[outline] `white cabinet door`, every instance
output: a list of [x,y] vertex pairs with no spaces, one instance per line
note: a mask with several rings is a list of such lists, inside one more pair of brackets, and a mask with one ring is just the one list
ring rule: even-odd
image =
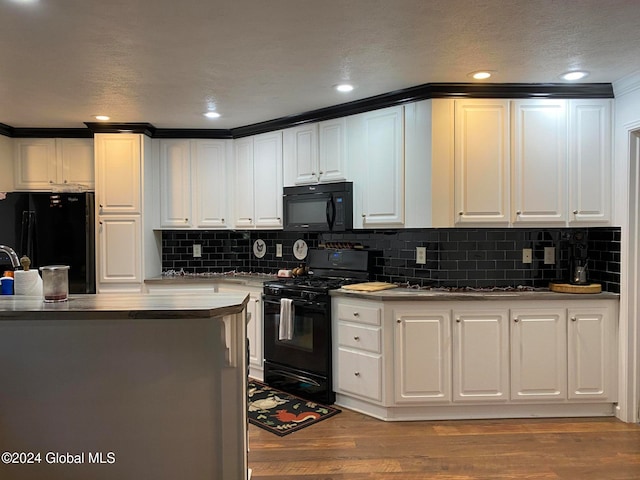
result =
[[318,167],[318,125],[314,123],[291,128],[284,130],[283,135],[283,155],[285,182],[285,186],[291,186],[303,184],[313,184],[319,182],[320,174]]
[[96,201],[98,205],[100,214],[116,214],[121,213],[136,214],[141,212],[141,156],[142,134],[95,134],[96,183]]
[[100,284],[119,283],[142,283],[141,260],[142,248],[140,215],[108,215],[99,217],[98,226],[97,256],[98,288]]
[[52,138],[47,138],[43,139],[16,139],[14,146],[15,157],[14,170],[15,190],[51,190],[51,185],[57,182],[56,141]]
[[449,310],[439,311],[425,308],[424,310],[394,310],[393,315],[395,326],[394,378],[395,400],[397,404],[416,402],[447,402],[451,400],[451,351],[450,324],[451,316]]
[[57,157],[59,161],[58,179],[58,183],[69,184],[79,184],[87,187],[88,190],[93,190],[95,186],[94,139],[76,138],[64,138],[62,139],[56,139]]
[[568,103],[564,100],[513,100],[513,166],[514,170],[512,195],[515,212],[513,223],[564,223],[567,219],[567,189],[566,185],[567,173],[567,139],[568,133],[566,109]]
[[227,224],[228,189],[227,184],[227,150],[230,140],[195,140],[193,144],[192,167],[192,181],[194,192],[192,215],[196,227],[205,228],[225,228]]
[[569,220],[572,225],[585,224],[606,224],[610,222],[611,216],[612,141],[611,143],[612,129],[611,99],[595,99],[593,100],[569,100]]
[[331,182],[344,181],[346,178],[345,170],[346,154],[346,118],[339,118],[320,122],[318,125],[319,141],[319,163],[318,170],[320,182]]
[[190,141],[182,140],[160,140],[160,219],[161,227],[176,228],[188,228],[192,226],[191,209],[191,197],[192,193],[191,182],[191,164]]
[[510,311],[512,316],[511,327],[511,399],[515,401],[545,400],[555,402],[566,400],[567,396],[567,344],[566,309],[514,309]]
[[282,167],[282,132],[274,132],[254,136],[254,168],[253,172],[254,186],[254,221],[256,228],[283,228],[282,216],[283,212],[282,199],[283,182]]
[[615,401],[617,396],[615,390],[616,362],[615,349],[610,347],[615,344],[616,320],[612,309],[597,307],[568,309],[568,398],[574,400],[600,400]]
[[240,228],[254,227],[254,172],[253,168],[254,160],[254,145],[252,137],[246,137],[235,141],[234,186],[234,226]]
[[488,310],[477,308],[472,310],[454,310],[453,315],[454,320],[453,329],[453,401],[509,401],[509,321],[508,310]]
[[510,191],[510,135],[509,100],[455,100],[454,164],[455,178],[455,207],[457,224],[474,223],[489,223],[499,225],[508,225],[510,218],[510,205],[509,201]]
[[363,114],[363,139],[362,152],[364,164],[363,176],[364,183],[362,193],[362,227],[366,228],[379,227],[394,227],[402,226],[404,222],[404,160],[403,107],[392,107]]
[[404,224],[404,114],[403,107],[392,107],[347,117],[347,178],[354,178],[354,228],[396,228]]

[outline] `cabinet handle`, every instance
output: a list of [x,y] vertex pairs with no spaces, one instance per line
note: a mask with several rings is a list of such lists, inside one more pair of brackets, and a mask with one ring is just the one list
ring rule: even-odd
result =
[[312,176],[316,176],[316,173],[314,172],[311,173]]
[[578,321],[576,320],[578,319],[574,316],[575,317],[571,317],[571,321],[574,322]]
[[360,372],[356,371],[355,373],[354,371],[354,376],[358,377],[360,376]]
[[54,183],[53,180],[49,180],[49,183],[52,184]]
[[573,210],[573,214],[576,215],[580,212],[577,210]]
[[465,213],[462,211],[461,210],[458,214],[460,215],[458,216],[461,216]]
[[520,211],[516,211],[516,215],[520,215],[523,213]]
[[355,336],[353,337],[355,341],[359,341],[360,339],[360,337],[359,336]]
[[103,207],[103,205],[101,204],[99,204],[99,208],[102,209]]
[[190,219],[186,218],[185,219],[185,223],[188,223],[188,220]]
[[514,318],[514,322],[517,322],[515,323],[519,322],[519,319],[518,318]]
[[99,225],[102,226],[103,224],[103,222],[101,221],[99,221]]
[[359,317],[360,313],[359,315],[359,312],[355,311],[357,312],[353,312],[353,316],[355,317]]
[[221,222],[224,223],[225,221],[224,217],[223,219],[222,217]]
[[260,303],[260,300],[258,299],[256,299],[256,304]]
[[323,171],[319,171],[319,173],[321,176],[324,172]]
[[461,318],[457,317],[459,318],[456,318],[456,323],[461,323]]
[[65,178],[64,183],[65,184],[69,183],[68,182]]
[[363,213],[362,216],[362,218],[365,218],[366,216],[367,215]]
[[398,319],[396,320],[397,324],[401,324],[402,322],[402,320],[400,319]]

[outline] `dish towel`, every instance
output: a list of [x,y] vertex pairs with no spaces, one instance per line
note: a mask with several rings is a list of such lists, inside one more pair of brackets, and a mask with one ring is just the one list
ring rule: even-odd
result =
[[293,336],[293,327],[294,309],[293,300],[284,298],[280,300],[280,312],[279,335],[278,339],[281,341],[284,340],[292,340]]

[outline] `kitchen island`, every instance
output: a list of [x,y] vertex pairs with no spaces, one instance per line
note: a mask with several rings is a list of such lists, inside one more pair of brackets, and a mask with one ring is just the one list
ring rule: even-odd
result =
[[0,410],[0,477],[16,480],[47,479],[181,479],[246,479],[246,294],[166,295],[72,295],[67,303],[44,304],[40,298],[0,296]]

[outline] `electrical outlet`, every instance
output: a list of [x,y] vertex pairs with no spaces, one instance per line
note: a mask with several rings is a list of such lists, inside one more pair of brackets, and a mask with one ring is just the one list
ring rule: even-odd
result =
[[282,256],[282,244],[276,244],[276,256],[277,258],[281,258]]
[[202,252],[201,245],[199,244],[193,244],[193,258],[199,258],[202,256]]
[[524,248],[522,251],[522,263],[527,264],[531,264],[532,262],[532,249],[530,248]]
[[422,265],[426,264],[426,247],[416,247],[416,264],[420,264]]
[[545,247],[544,250],[544,264],[548,265],[552,265],[555,264],[555,247]]

